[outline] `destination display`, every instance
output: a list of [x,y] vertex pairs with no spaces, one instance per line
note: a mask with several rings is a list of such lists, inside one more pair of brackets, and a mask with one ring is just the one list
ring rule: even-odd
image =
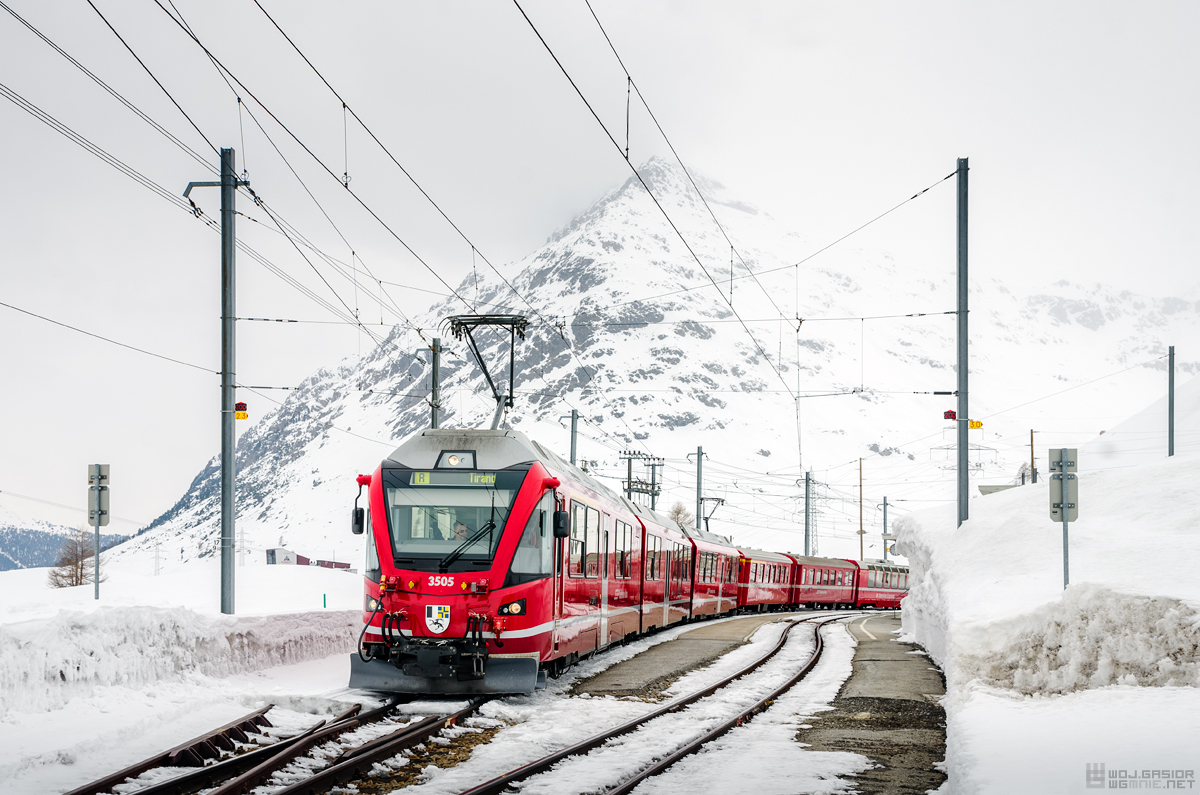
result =
[[412,471],[410,475],[409,486],[447,486],[495,488],[497,475],[493,472],[439,471]]

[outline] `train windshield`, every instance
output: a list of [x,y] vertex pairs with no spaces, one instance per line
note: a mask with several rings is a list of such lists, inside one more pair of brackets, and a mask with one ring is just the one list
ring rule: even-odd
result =
[[435,572],[475,571],[490,568],[513,503],[527,472],[523,469],[498,471],[386,470],[384,486],[389,529],[395,565],[399,568]]

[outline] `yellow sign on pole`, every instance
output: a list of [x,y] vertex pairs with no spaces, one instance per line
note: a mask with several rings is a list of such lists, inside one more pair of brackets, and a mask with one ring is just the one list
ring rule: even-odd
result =
[[969,420],[969,429],[982,429],[983,425],[982,421],[973,420]]

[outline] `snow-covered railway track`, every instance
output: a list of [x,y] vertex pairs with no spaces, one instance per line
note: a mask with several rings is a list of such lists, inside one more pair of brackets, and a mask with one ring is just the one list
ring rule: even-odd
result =
[[800,623],[816,622],[814,648],[809,657],[788,680],[751,706],[741,711],[702,736],[667,755],[610,790],[607,795],[629,792],[645,779],[659,774],[672,764],[765,709],[777,697],[803,679],[819,660],[823,646],[819,629],[825,625],[851,616],[840,615],[831,618],[811,617],[789,622],[772,649],[747,666],[700,690],[672,700],[663,706],[553,753],[464,791],[461,795],[499,795],[514,784],[550,770],[564,760],[586,754],[661,717],[677,712],[713,694],[763,666],[784,648],[792,629]]
[[[208,789],[207,795],[230,795],[246,793],[263,784],[275,773],[305,757],[316,747],[347,733],[388,718],[398,705],[412,699],[394,699],[379,707],[361,713],[361,704],[357,704],[329,720],[322,720],[298,734],[155,783],[133,790],[136,795],[186,795]],[[341,750],[325,768],[286,786],[279,793],[325,792],[334,786],[361,775],[377,761],[391,757],[421,742],[462,718],[478,707],[478,702],[452,715],[418,716],[391,732]],[[272,707],[268,706],[182,745],[74,790],[66,795],[100,795],[155,768],[189,763],[202,765],[204,757],[214,757],[216,749],[234,750],[233,740],[247,741],[247,733],[256,733],[259,726],[270,726],[264,715]]]

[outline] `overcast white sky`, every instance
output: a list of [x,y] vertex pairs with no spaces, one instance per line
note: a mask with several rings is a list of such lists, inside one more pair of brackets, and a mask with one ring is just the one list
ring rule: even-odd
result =
[[[592,0],[622,57],[685,161],[817,242],[832,240],[952,171],[958,156],[971,157],[972,271],[1032,287],[1057,280],[1102,281],[1157,295],[1196,295],[1200,49],[1196,46],[1200,7],[1191,2],[619,2]],[[520,258],[629,172],[511,2],[261,2],[485,255],[498,264]],[[219,352],[218,236],[0,97],[6,183],[0,198],[0,300],[110,337],[217,370]],[[1,308],[0,503],[23,515],[73,523],[82,515],[14,495],[83,507],[87,463],[112,463],[114,514],[145,523],[170,506],[218,446],[218,377],[121,349]],[[455,283],[471,268],[471,253],[354,122],[344,138],[342,107],[249,0],[176,0],[176,6],[211,50],[338,175],[349,165],[353,187],[445,280]],[[248,116],[213,67],[152,0],[93,0],[216,147],[233,146],[255,189],[316,243],[340,257],[350,253]],[[173,192],[209,175],[0,9],[0,82]],[[198,152],[212,152],[84,0],[5,0],[14,10]],[[522,0],[522,5],[615,134],[624,138],[625,78],[582,1]],[[368,344],[348,326],[239,324],[238,377],[243,383],[288,385]],[[247,102],[372,272],[386,281],[436,291],[438,282],[246,97]],[[919,267],[953,272],[953,190],[949,182],[862,234],[855,244],[890,251]],[[331,316],[243,256],[239,260],[238,315],[329,320]],[[239,218],[239,233],[293,275],[334,300],[301,258],[276,234]],[[631,157],[637,162],[666,149],[636,105],[631,122]],[[413,314],[429,304],[429,293],[388,287]],[[197,203],[215,216],[218,193],[201,189]],[[354,292],[343,282],[334,285],[351,306]]]

